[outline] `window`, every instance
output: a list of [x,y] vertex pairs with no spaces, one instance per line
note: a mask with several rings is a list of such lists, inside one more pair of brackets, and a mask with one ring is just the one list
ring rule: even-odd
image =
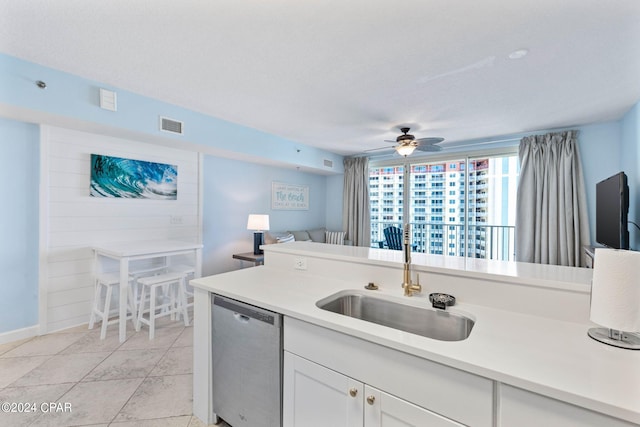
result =
[[[417,251],[435,254],[441,254],[450,255],[510,260],[514,259],[515,219],[515,201],[519,168],[516,154],[502,156],[452,159],[439,162],[418,161],[412,164],[410,156],[405,165],[371,167],[369,183],[371,206],[371,241],[375,243],[384,240],[383,228],[391,225],[402,227],[407,222],[411,224],[413,243]],[[443,229],[448,230],[443,240],[442,233]],[[407,204],[409,208],[403,211],[401,207]]]

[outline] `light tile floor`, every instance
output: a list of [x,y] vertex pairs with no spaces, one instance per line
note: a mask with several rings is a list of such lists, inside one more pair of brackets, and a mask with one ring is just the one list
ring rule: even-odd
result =
[[[123,344],[119,343],[116,325],[110,325],[106,339],[100,341],[100,323],[92,330],[88,330],[86,325],[30,339],[0,345],[0,403],[29,404],[31,412],[13,413],[0,410],[0,426],[48,426],[179,427],[204,427],[203,423],[192,414],[193,327],[164,318],[157,321],[155,340],[148,340],[148,330],[143,327],[137,334],[128,323],[128,338]],[[65,410],[65,404],[70,406],[71,411]],[[228,426],[222,422],[219,426]]]

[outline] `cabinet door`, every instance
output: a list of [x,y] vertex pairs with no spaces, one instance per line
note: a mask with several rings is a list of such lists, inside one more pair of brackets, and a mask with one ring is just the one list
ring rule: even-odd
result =
[[366,427],[405,427],[409,426],[422,427],[452,427],[456,426],[463,427],[463,425],[422,408],[369,386],[365,384],[365,390],[364,419]]
[[285,351],[284,356],[283,391],[283,427],[290,427],[300,426],[311,427],[344,426],[355,427],[363,427],[363,384],[343,375],[317,364]]

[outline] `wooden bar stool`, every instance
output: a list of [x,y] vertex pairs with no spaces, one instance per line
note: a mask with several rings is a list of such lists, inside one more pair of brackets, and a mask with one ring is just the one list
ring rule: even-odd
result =
[[[94,299],[89,322],[89,329],[93,329],[95,322],[98,317],[102,322],[100,338],[105,339],[108,325],[119,322],[118,316],[109,322],[109,318],[112,314],[116,315],[118,313],[117,306],[111,314],[111,301],[114,287],[118,291],[120,282],[120,276],[116,273],[106,273],[98,275],[95,279]],[[130,314],[127,315],[127,319],[131,319],[135,326],[136,307],[135,307],[131,284],[132,280],[130,278],[128,289],[128,299],[127,303]],[[102,300],[102,294],[103,289],[105,290],[104,303]]]
[[[168,315],[174,316],[179,314],[183,316],[184,320],[185,326],[189,326],[189,319],[187,311],[186,298],[184,290],[185,286],[185,275],[182,273],[174,272],[139,278],[137,283],[141,286],[140,295],[140,300],[136,324],[136,331],[140,331],[141,322],[149,326],[149,339],[153,339],[155,335],[155,319],[161,317]],[[162,302],[158,304],[157,297],[162,297]],[[146,312],[150,313],[148,319],[143,316]],[[147,304],[147,294],[150,308],[146,308]]]

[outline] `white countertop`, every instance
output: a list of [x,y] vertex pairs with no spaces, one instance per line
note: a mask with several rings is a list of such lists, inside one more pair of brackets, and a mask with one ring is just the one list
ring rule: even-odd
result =
[[[493,281],[507,281],[513,283],[520,283],[544,287],[583,291],[589,289],[593,274],[591,269],[506,261],[413,253],[411,257],[412,269],[416,271],[450,271],[454,270],[456,275],[485,279]],[[386,265],[396,267],[403,263],[403,252],[385,249],[339,245],[332,245],[310,242],[293,242],[291,243],[267,245],[263,246],[266,256],[271,252],[323,258],[374,265]]]
[[116,242],[97,245],[93,247],[93,250],[104,255],[116,257],[129,257],[141,255],[151,255],[160,253],[171,252],[187,251],[191,250],[202,249],[203,245],[200,243],[196,243],[174,240],[154,240],[152,241]]
[[[498,381],[633,422],[640,423],[640,352],[614,348],[595,341],[587,336],[587,329],[593,325],[565,322],[474,305],[459,304],[449,310],[462,312],[475,319],[475,326],[466,341],[444,342],[400,331],[319,309],[316,302],[337,292],[349,289],[363,291],[362,284],[262,266],[201,278],[190,282],[198,288],[240,300],[308,322]],[[429,305],[425,295],[410,298],[402,296],[402,289],[371,291],[407,300],[411,304]],[[349,248],[332,255],[342,257],[352,253],[358,258],[364,248]],[[475,260],[465,266],[480,265],[481,274],[495,275]],[[371,250],[370,254],[384,259],[384,255]]]

